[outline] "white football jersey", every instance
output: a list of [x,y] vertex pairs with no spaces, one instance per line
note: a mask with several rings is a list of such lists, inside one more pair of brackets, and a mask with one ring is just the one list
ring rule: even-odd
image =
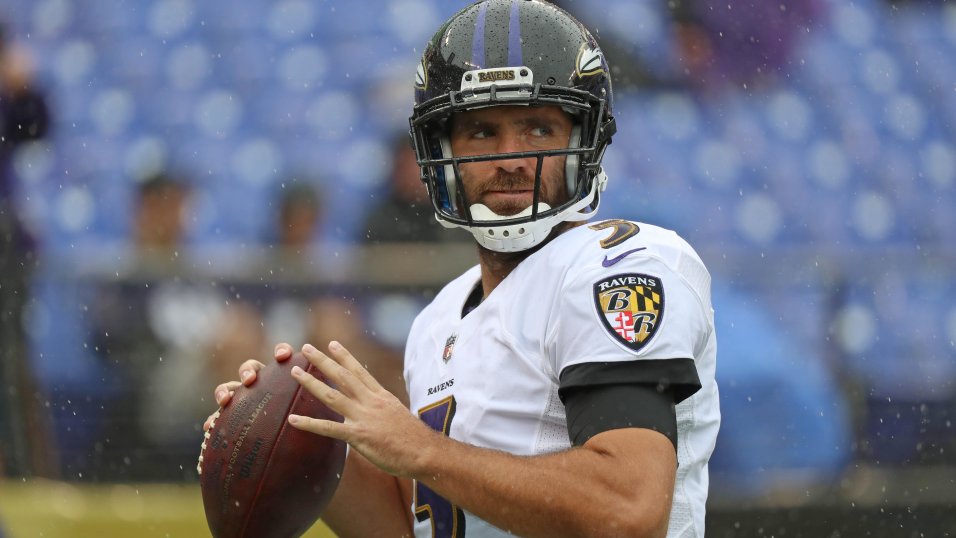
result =
[[[463,318],[462,309],[481,277],[477,265],[447,285],[414,321],[407,345],[404,369],[411,410],[431,426],[464,443],[530,457],[571,448],[564,407],[558,395],[560,373],[569,366],[583,363],[692,358],[703,388],[676,406],[678,433],[678,469],[667,537],[702,537],[708,484],[707,463],[715,444],[720,419],[715,374],[716,342],[710,296],[710,276],[699,257],[677,233],[647,224],[612,220],[570,229],[520,263],[480,305]],[[416,537],[448,536],[495,537],[509,534],[448,503],[426,487],[416,484],[412,509],[416,516]]]

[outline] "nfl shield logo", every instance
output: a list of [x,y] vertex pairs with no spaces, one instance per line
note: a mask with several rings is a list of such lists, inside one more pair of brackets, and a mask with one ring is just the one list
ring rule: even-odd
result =
[[446,341],[442,355],[443,362],[447,362],[451,359],[455,343],[457,339],[457,334],[451,334]]
[[648,344],[661,325],[664,312],[664,291],[659,277],[642,274],[623,274],[603,279],[594,285],[594,297],[599,316],[607,332],[617,341],[634,351],[638,351]]

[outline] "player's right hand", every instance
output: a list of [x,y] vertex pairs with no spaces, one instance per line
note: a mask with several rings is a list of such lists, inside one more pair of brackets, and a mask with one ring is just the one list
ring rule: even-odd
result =
[[[240,381],[231,381],[218,385],[214,391],[214,396],[220,408],[225,407],[231,400],[234,394],[235,390],[241,386],[250,386],[256,378],[258,370],[265,366],[262,362],[252,359],[242,363],[239,368],[239,375]],[[293,353],[293,348],[287,343],[280,343],[275,347],[274,354],[275,360],[281,362],[289,359]],[[203,424],[203,430],[207,432],[217,412],[210,415]]]

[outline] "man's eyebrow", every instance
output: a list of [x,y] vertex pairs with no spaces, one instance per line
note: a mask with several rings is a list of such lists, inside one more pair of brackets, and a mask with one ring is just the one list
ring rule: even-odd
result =
[[500,122],[494,122],[482,119],[472,119],[459,117],[457,118],[453,118],[452,125],[452,130],[459,130],[469,128],[483,127],[484,128],[491,127],[496,125]]
[[550,125],[555,124],[556,120],[547,117],[535,116],[525,116],[517,119],[512,122],[516,124],[525,126],[530,125],[538,126],[543,125]]
[[552,126],[559,122],[556,118],[544,117],[533,115],[521,116],[507,120],[508,121],[474,118],[454,118],[452,122],[452,130],[455,131],[464,129],[483,128],[493,128],[505,123],[526,127],[529,126]]

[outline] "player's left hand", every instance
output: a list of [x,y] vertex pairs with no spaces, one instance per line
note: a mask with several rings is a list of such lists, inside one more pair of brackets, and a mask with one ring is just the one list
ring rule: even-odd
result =
[[331,387],[296,366],[291,373],[302,386],[331,409],[344,417],[344,423],[295,415],[289,415],[289,423],[296,428],[318,434],[343,440],[384,471],[397,476],[410,476],[415,472],[427,446],[431,446],[438,434],[411,414],[402,402],[379,383],[345,347],[334,341],[329,344],[329,356],[307,343],[301,350],[311,364],[320,370],[336,388]]

